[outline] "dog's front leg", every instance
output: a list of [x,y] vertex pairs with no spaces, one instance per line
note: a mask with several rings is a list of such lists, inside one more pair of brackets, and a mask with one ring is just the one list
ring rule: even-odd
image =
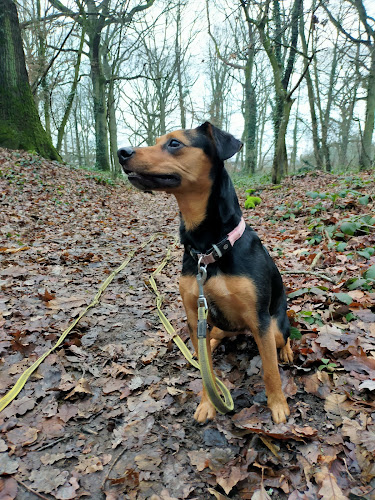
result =
[[[181,276],[179,285],[180,287],[180,291],[186,313],[190,336],[195,352],[198,353],[197,325],[198,321],[197,301],[198,297],[198,286],[195,277],[189,276]],[[216,410],[209,399],[205,390],[203,387],[202,398],[194,415],[194,419],[200,423],[204,423],[205,421],[214,419],[216,415]],[[206,341],[207,343],[207,349],[211,350],[210,343],[210,336],[208,331],[207,333]],[[212,370],[212,361],[210,355],[210,364]]]
[[280,375],[278,367],[276,343],[275,335],[271,325],[270,327],[260,331],[256,328],[253,328],[253,335],[258,347],[262,362],[267,402],[272,414],[273,422],[278,423],[285,422],[287,417],[290,413],[289,407],[283,393]]

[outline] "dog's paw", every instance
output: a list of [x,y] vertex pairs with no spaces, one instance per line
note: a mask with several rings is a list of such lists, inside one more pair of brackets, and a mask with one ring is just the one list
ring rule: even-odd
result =
[[206,422],[207,420],[211,420],[215,418],[216,414],[216,410],[212,403],[206,400],[202,400],[199,405],[194,415],[194,418],[197,422],[202,423]]
[[210,346],[211,352],[214,352],[221,343],[222,341],[222,339],[218,339],[212,338],[210,340]]
[[271,411],[273,421],[277,424],[281,423],[286,422],[287,418],[290,414],[290,410],[284,395],[282,395],[275,398],[268,398],[268,405]]
[[286,343],[285,346],[281,347],[279,355],[280,356],[280,360],[285,363],[292,363],[293,361],[293,352],[290,346],[290,339],[288,338]]

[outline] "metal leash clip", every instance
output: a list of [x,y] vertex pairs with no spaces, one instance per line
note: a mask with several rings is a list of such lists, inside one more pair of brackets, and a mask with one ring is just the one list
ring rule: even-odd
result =
[[198,260],[198,272],[196,276],[197,281],[199,290],[198,304],[198,308],[203,306],[206,312],[208,308],[207,301],[204,294],[203,286],[207,278],[207,268],[205,265],[201,265],[201,261],[202,257]]

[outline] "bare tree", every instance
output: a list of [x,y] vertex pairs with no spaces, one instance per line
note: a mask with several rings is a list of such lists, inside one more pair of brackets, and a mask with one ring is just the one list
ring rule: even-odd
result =
[[84,5],[77,0],[77,10],[73,10],[67,7],[59,0],[49,0],[52,5],[61,13],[75,20],[86,31],[87,37],[86,43],[88,44],[91,73],[93,103],[95,126],[96,148],[96,168],[103,170],[109,170],[110,166],[108,146],[107,114],[106,97],[106,80],[103,69],[102,58],[102,33],[105,27],[109,24],[117,23],[126,25],[132,21],[136,13],[143,11],[152,6],[155,0],[147,0],[146,3],[137,5],[128,11],[128,2],[122,2],[117,9],[113,10],[111,8],[110,0],[104,0],[98,4],[93,0],[87,0]]
[[374,161],[372,146],[372,139],[374,128],[375,102],[375,38],[374,19],[368,15],[366,9],[362,0],[348,0],[348,2],[356,13],[361,24],[362,28],[362,34],[358,37],[351,34],[350,27],[344,26],[343,22],[333,15],[327,4],[323,2],[322,4],[331,21],[342,34],[354,44],[361,44],[369,51],[370,61],[367,78],[367,88],[366,107],[365,124],[362,137],[362,144],[360,157],[359,161],[361,169],[366,169],[372,166]]

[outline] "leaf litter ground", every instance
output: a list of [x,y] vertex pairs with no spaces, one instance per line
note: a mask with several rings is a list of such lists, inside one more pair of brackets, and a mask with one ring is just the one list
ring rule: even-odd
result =
[[[58,350],[45,359],[14,402],[0,414],[0,499],[56,498],[65,500],[86,497],[97,499],[285,499],[294,500],[375,498],[375,354],[375,303],[374,298],[375,240],[373,230],[374,176],[368,173],[339,176],[318,172],[288,178],[278,190],[265,185],[255,192],[263,202],[244,216],[257,231],[284,274],[293,332],[294,365],[280,367],[283,385],[292,411],[287,424],[273,425],[267,408],[259,355],[251,338],[244,335],[225,341],[213,356],[218,375],[227,382],[235,402],[235,412],[200,426],[192,418],[201,388],[200,375],[188,365],[158,321],[153,295],[148,286],[148,276],[162,260],[171,241],[162,237],[136,256],[106,290],[99,305],[87,314]],[[61,333],[92,299],[101,283],[126,257],[156,231],[178,233],[178,208],[172,197],[139,193],[124,183],[113,187],[106,177],[50,162],[29,154],[0,150],[0,343],[1,357],[0,390],[4,395],[26,368],[55,343]],[[185,341],[188,337],[182,304],[177,290],[182,248],[172,247],[172,259],[157,282],[165,298],[164,311]],[[245,200],[243,190],[238,190],[242,206]]]

